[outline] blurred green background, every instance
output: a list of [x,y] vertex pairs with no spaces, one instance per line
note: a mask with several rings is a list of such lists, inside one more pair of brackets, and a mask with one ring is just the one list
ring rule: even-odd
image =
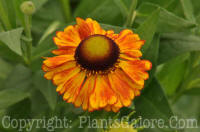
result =
[[[144,119],[162,119],[167,120],[174,115],[184,119],[191,118],[200,120],[200,29],[200,0],[138,0],[137,2],[130,0],[32,0],[35,7],[35,11],[31,13],[27,11],[21,12],[22,3],[27,0],[0,0],[0,119],[7,115],[14,119],[35,119],[44,117],[47,119],[56,116],[61,118],[66,117],[73,121],[71,129],[55,129],[56,132],[102,131],[102,129],[90,129],[86,127],[82,129],[78,129],[79,119],[79,115],[88,115],[94,118],[104,118],[127,115],[133,111],[137,112],[130,118],[137,118],[140,116]],[[142,50],[144,59],[148,59],[153,63],[153,67],[150,73],[150,78],[146,83],[141,95],[134,100],[132,106],[128,108],[123,108],[118,115],[116,113],[100,111],[89,113],[64,102],[60,96],[56,93],[55,88],[50,81],[44,80],[42,70],[41,72],[42,56],[51,56],[50,51],[57,47],[53,44],[52,38],[57,30],[62,30],[68,25],[75,24],[75,17],[85,18],[89,17],[98,21],[104,29],[112,29],[118,33],[123,29],[128,28],[139,34],[142,39],[147,40]],[[161,129],[156,128],[152,129],[145,129],[141,131],[148,132],[199,132],[200,128],[192,129]],[[1,119],[0,128],[0,132],[16,132],[20,128],[4,128]],[[39,129],[33,128],[32,132],[44,132],[48,129]]]

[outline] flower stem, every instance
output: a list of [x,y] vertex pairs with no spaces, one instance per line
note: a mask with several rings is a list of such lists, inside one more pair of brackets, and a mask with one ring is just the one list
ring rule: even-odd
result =
[[12,28],[12,27],[9,20],[8,15],[5,10],[3,6],[3,2],[4,1],[0,0],[0,19],[4,25],[7,30],[13,29]]
[[27,38],[26,41],[27,50],[26,48],[27,52],[27,60],[28,60],[27,64],[30,65],[31,63],[32,49],[32,42],[31,27],[31,18],[32,20],[31,15],[26,15],[26,13],[24,17],[25,21],[25,31],[26,37]]
[[127,18],[127,20],[125,24],[126,27],[132,27],[132,25],[135,19],[137,12],[135,11],[137,4],[137,0],[132,0],[132,1],[129,12]]

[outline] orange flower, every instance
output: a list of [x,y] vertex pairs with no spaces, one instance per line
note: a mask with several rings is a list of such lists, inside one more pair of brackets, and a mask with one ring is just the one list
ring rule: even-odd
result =
[[134,97],[140,95],[140,91],[144,86],[144,80],[147,80],[149,76],[147,71],[151,69],[151,63],[147,60],[142,60],[139,58],[142,54],[140,50],[145,41],[140,39],[138,35],[127,29],[123,30],[119,34],[115,34],[113,30],[104,31],[98,23],[90,18],[84,20],[80,18],[76,18],[77,25],[69,26],[63,31],[56,32],[56,37],[54,37],[54,41],[58,48],[58,49],[52,51],[52,53],[58,56],[46,58],[43,62],[42,68],[45,73],[44,77],[49,80],[52,80],[57,87],[56,91],[63,95],[63,99],[69,103],[73,103],[77,107],[82,106],[83,110],[93,111],[96,110],[103,109],[116,112],[122,107],[130,106]]

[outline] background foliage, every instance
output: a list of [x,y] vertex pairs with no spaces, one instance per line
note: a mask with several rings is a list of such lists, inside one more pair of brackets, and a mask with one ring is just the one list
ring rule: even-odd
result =
[[[137,111],[132,118],[136,118],[140,116],[147,119],[161,118],[167,121],[172,115],[177,115],[181,118],[193,118],[200,119],[200,51],[200,0],[139,0],[136,7],[132,4],[132,0],[40,0],[31,0],[35,4],[36,10],[32,17],[27,20],[27,16],[21,12],[20,7],[21,3],[26,0],[0,0],[0,115],[1,119],[5,115],[9,115],[13,118],[22,119],[39,118],[56,116],[61,117],[65,116],[74,121],[72,129],[55,129],[59,132],[73,131],[97,131],[85,128],[84,130],[76,129],[79,115],[89,115],[95,118],[110,117],[117,115],[113,113],[108,113],[101,111],[90,113],[84,111],[62,101],[61,97],[55,92],[55,88],[50,81],[45,80],[41,70],[42,56],[51,56],[50,51],[56,48],[52,41],[52,38],[57,30],[62,30],[68,25],[74,23],[75,17],[80,17],[85,18],[90,17],[100,22],[104,29],[113,29],[117,32],[125,28],[129,28],[140,35],[142,39],[146,40],[146,44],[143,48],[143,58],[148,59],[153,63],[153,68],[150,72],[150,78],[146,83],[145,89],[142,92],[141,96],[135,99],[132,106],[128,108],[123,108],[118,116],[128,115],[132,111]],[[143,132],[163,132],[167,131],[172,132],[184,132],[199,132],[199,129],[180,130],[164,129],[144,129]],[[0,125],[0,131],[5,132],[14,132],[18,129],[5,129]],[[33,132],[40,132],[47,131],[46,129],[34,129]],[[31,54],[28,53],[31,42],[33,46]],[[32,23],[31,32],[27,31]]]

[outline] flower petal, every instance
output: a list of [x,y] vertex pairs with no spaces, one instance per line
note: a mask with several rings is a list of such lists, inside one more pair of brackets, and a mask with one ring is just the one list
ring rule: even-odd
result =
[[134,61],[121,61],[121,63],[119,65],[128,76],[135,82],[140,85],[144,85],[144,80],[148,79],[149,76],[147,72],[145,72],[151,69],[151,62],[150,62],[146,60],[136,60]]
[[[120,75],[122,71],[120,69],[116,69],[115,72],[108,74],[108,76],[112,89],[117,93],[118,97],[118,100],[119,98],[121,102],[124,106],[128,106],[131,105],[131,101],[134,97],[134,92],[130,85],[129,86],[129,82],[125,82],[121,76]],[[118,103],[120,103],[119,101]]]
[[70,102],[74,103],[75,101],[75,100],[79,94],[81,88],[84,81],[86,75],[85,72],[79,72],[79,73],[67,81],[64,85],[65,92],[64,93],[63,99],[69,103],[72,103]]
[[95,86],[94,91],[91,95],[90,98],[90,104],[92,108],[97,109],[105,107],[108,104],[114,104],[117,100],[116,94],[114,92],[111,88],[109,84],[107,76],[99,75],[97,77]]
[[65,28],[64,32],[60,31],[56,32],[56,37],[53,38],[55,44],[60,47],[76,47],[81,41],[78,31],[75,27],[70,25],[71,26],[69,26],[66,28]]
[[139,34],[135,34],[130,30],[126,29],[122,31],[121,31],[117,39],[115,39],[115,41],[119,46],[121,51],[129,49],[130,50],[135,50],[133,49],[137,50],[141,48],[145,41],[144,40],[140,40],[139,36],[137,35]]
[[74,68],[72,68],[63,72],[61,72],[55,75],[54,78],[54,82],[53,80],[54,84],[57,84],[58,86],[56,90],[58,92],[60,93],[58,94],[63,94],[65,91],[65,86],[64,88],[65,83],[75,76],[80,72],[80,68],[78,67]]
[[94,88],[96,79],[96,76],[89,76],[86,80],[82,87],[80,91],[80,93],[75,102],[75,106],[78,107],[80,107],[82,105],[83,110],[85,110],[89,109],[89,98]]
[[72,55],[61,55],[59,56],[53,57],[49,57],[45,60],[43,61],[43,65],[44,63],[47,67],[51,68],[54,68],[65,63],[65,62],[74,60],[74,56]]
[[97,21],[90,19],[92,18],[88,18],[87,17],[86,22],[90,28],[91,33],[94,34],[98,34],[105,35],[106,31],[105,33],[105,30],[103,30]]
[[139,50],[123,50],[122,53],[123,54],[127,56],[127,57],[136,58],[141,57],[142,56],[142,52]]
[[57,73],[54,75],[52,80],[55,85],[58,85],[62,83],[67,81],[67,80],[71,78],[80,72],[80,68],[78,67],[72,67],[74,68],[70,68],[61,72]]
[[79,33],[81,40],[85,39],[86,38],[92,34],[92,31],[89,26],[86,22],[86,21],[78,17],[76,19],[77,24],[76,27]]
[[68,27],[64,29],[64,33],[68,36],[68,40],[69,39],[75,43],[77,46],[79,44],[81,40],[79,34],[79,33],[75,26],[70,26],[72,25],[68,26]]
[[76,48],[74,47],[69,47],[65,49],[63,48],[57,49],[52,51],[53,54],[58,55],[74,55],[75,53]]
[[54,37],[53,40],[54,42],[59,48],[64,47],[75,47],[78,45],[76,43],[67,41],[65,40],[59,39],[58,37]]
[[[49,80],[51,80],[55,74],[66,70],[70,69],[74,67],[76,67],[76,62],[74,61],[70,61],[65,63],[64,64],[59,66],[55,68],[48,68],[48,70],[49,71],[45,73],[44,77]],[[42,66],[45,67],[43,69],[47,70],[47,69],[44,69],[47,68],[47,66],[45,65]]]
[[115,34],[113,30],[109,30],[106,32],[106,36],[112,39],[113,40],[117,39],[118,38],[118,34]]
[[117,102],[118,103],[116,103],[112,105],[107,105],[104,109],[104,110],[109,111],[113,110],[111,111],[115,112],[118,112],[119,111],[121,107],[123,107],[122,103],[121,102],[119,98]]

